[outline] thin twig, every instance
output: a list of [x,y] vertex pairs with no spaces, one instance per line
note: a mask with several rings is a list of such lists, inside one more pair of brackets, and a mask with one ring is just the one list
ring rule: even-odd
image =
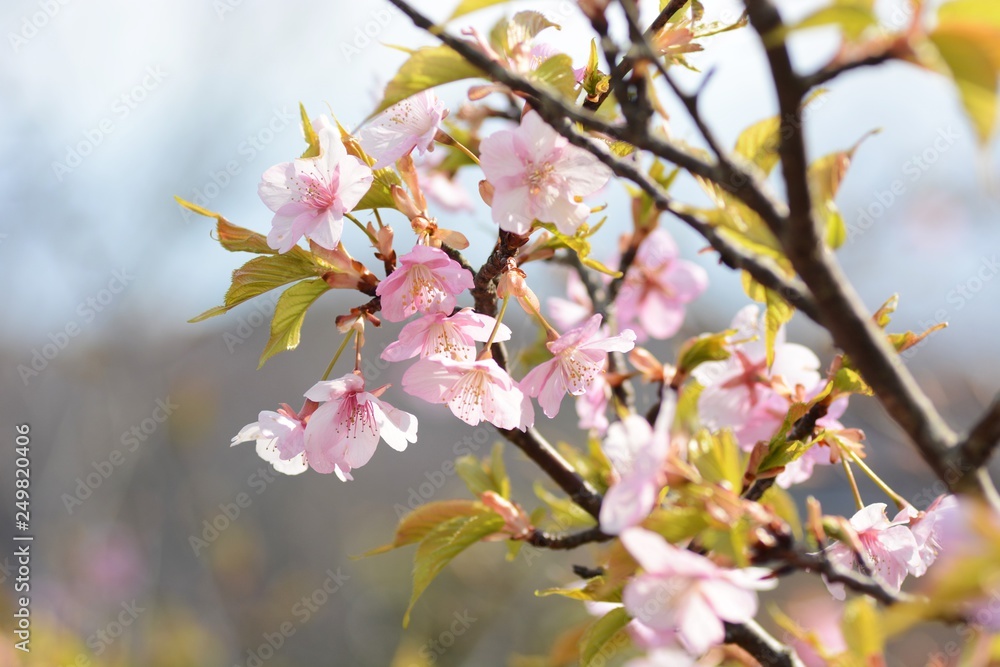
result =
[[580,532],[561,535],[553,535],[537,530],[531,533],[526,542],[536,547],[557,550],[570,550],[589,543],[598,543],[605,542],[615,539],[615,536],[603,533],[597,526]]
[[742,624],[725,623],[725,643],[734,644],[744,649],[758,661],[762,667],[803,667],[803,663],[791,647],[783,644],[767,632],[759,625],[752,620]]

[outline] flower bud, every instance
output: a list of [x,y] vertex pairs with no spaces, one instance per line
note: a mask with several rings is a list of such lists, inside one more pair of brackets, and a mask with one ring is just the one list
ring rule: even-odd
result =
[[481,501],[504,519],[505,523],[502,532],[514,539],[526,539],[534,530],[530,518],[520,506],[506,499],[493,491],[484,491],[480,496]]
[[485,180],[481,180],[479,184],[479,191],[482,199],[488,206],[492,206],[494,194],[494,186]]

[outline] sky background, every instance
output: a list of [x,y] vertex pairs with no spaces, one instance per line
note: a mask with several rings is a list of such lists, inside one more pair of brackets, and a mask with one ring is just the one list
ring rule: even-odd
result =
[[[265,483],[259,502],[205,554],[192,554],[188,538],[240,492],[255,493],[259,463],[250,448],[228,449],[229,438],[262,409],[296,400],[332,356],[332,317],[354,303],[352,297],[330,297],[308,317],[301,348],[253,370],[268,335],[249,304],[197,326],[186,320],[221,302],[231,272],[246,259],[225,252],[211,239],[212,221],[183,213],[173,195],[197,201],[240,225],[266,233],[271,215],[255,195],[262,171],[303,151],[296,107],[301,101],[313,115],[332,112],[349,128],[363,122],[404,55],[386,46],[434,43],[383,1],[277,2],[154,0],[144,2],[13,0],[0,9],[5,44],[0,45],[0,195],[7,211],[0,219],[0,266],[8,282],[0,325],[3,443],[24,420],[33,424],[37,528],[43,535],[36,575],[44,594],[37,606],[50,645],[65,647],[65,665],[81,653],[87,637],[116,616],[124,598],[149,600],[151,609],[94,664],[174,664],[158,642],[181,642],[203,657],[191,664],[239,664],[264,633],[288,620],[293,598],[321,586],[325,569],[343,566],[350,583],[269,664],[321,664],[328,650],[343,650],[349,664],[382,665],[439,633],[466,604],[480,618],[467,641],[440,658],[441,664],[500,665],[507,649],[541,650],[552,603],[526,614],[535,587],[568,581],[566,563],[536,564],[524,578],[498,558],[488,573],[475,560],[449,573],[415,629],[402,635],[398,624],[408,593],[409,552],[357,564],[348,558],[386,540],[396,517],[391,508],[442,466],[450,448],[380,453],[353,485],[314,475]],[[899,292],[898,329],[924,327],[944,319],[950,324],[906,360],[957,429],[969,424],[998,389],[1000,306],[997,146],[978,147],[952,87],[943,78],[904,64],[846,75],[809,109],[807,139],[812,157],[849,147],[872,129],[882,130],[862,144],[838,198],[851,238],[838,255],[870,307]],[[707,40],[709,51],[690,60],[704,72],[715,72],[702,100],[705,117],[728,146],[745,127],[775,111],[760,47],[751,31],[738,31]],[[745,300],[737,276],[715,266],[703,243],[674,220],[664,219],[688,257],[709,269],[712,287],[691,310],[686,334],[722,329]],[[120,436],[169,398],[180,406],[78,510],[68,511],[62,497],[122,443]],[[874,403],[857,401],[850,414],[886,447],[875,453],[913,493],[926,483],[922,468]],[[564,27],[543,36],[583,64],[587,26],[570,1],[513,2],[510,7],[539,9]],[[471,237],[473,264],[483,259],[496,231],[482,202],[470,216],[440,215],[442,223]],[[810,71],[830,58],[837,42],[823,30],[803,34],[792,43],[797,66]],[[630,224],[626,195],[615,185],[606,190],[609,220],[602,233],[608,248]],[[796,317],[789,336],[830,357],[828,340],[811,324]],[[36,376],[18,371],[53,340],[66,343]],[[465,431],[430,415],[426,423],[445,444],[460,441]],[[562,284],[563,273],[536,269],[532,274],[542,295]],[[698,143],[691,125],[671,100],[675,136]],[[740,14],[734,0],[707,3],[710,16],[731,21]],[[487,29],[506,9],[481,11],[457,22]],[[779,3],[791,19],[822,3],[797,0]],[[528,464],[507,453],[525,490],[535,475]],[[436,19],[446,17],[452,2],[416,2]],[[0,526],[9,527],[10,481],[4,475]],[[254,332],[246,342],[228,347],[224,335],[242,331],[246,321]],[[675,196],[698,202],[697,186],[680,181]],[[897,1],[879,3],[884,16],[900,25]],[[467,86],[457,83],[440,92],[453,105]],[[451,478],[440,497],[457,496],[461,485]],[[373,346],[392,340],[393,330],[373,334]],[[703,74],[683,72],[684,85],[695,86]],[[573,423],[568,419],[548,426],[558,435]],[[432,415],[402,398],[401,408]],[[358,257],[365,249],[355,238],[348,245]],[[658,8],[642,3],[648,21]],[[462,181],[475,193],[476,176]]]

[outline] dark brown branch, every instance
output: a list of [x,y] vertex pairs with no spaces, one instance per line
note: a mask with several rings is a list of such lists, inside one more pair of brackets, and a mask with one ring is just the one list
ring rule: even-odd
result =
[[530,428],[525,431],[497,429],[505,438],[520,449],[533,461],[579,506],[595,518],[599,517],[602,497],[552,446],[536,429]]
[[[634,61],[628,58],[624,58],[616,64],[609,62],[608,64],[611,69],[608,91],[603,93],[593,101],[587,100],[584,104],[584,108],[591,111],[597,111],[608,97],[611,91],[615,90],[620,82],[627,76],[634,66]],[[652,39],[674,16],[678,12],[687,4],[689,0],[671,0],[656,17],[644,33],[647,39]]]
[[[765,47],[777,95],[781,122],[781,141],[779,151],[789,204],[788,228],[779,238],[790,261],[815,298],[821,317],[819,321],[831,334],[836,345],[848,354],[887,411],[909,436],[925,461],[939,477],[955,490],[955,478],[950,473],[952,450],[958,439],[912,376],[871,316],[825,244],[818,224],[813,215],[808,178],[808,162],[802,125],[801,103],[806,87],[793,68],[784,42],[771,42],[765,38],[784,29],[781,17],[771,0],[744,0],[751,24]],[[969,485],[961,490],[995,497],[995,493],[980,475],[969,477]]]
[[990,459],[1000,444],[1000,395],[999,393],[985,413],[970,431],[958,451],[960,458],[957,467],[963,478],[958,484],[964,485],[974,472],[987,465]]
[[471,292],[475,303],[475,311],[493,317],[497,315],[496,282],[502,272],[507,265],[509,259],[516,257],[519,250],[529,239],[525,236],[521,236],[505,231],[500,231],[497,241],[491,254],[486,261],[474,275],[474,286]]
[[822,575],[829,582],[838,583],[855,592],[865,594],[885,605],[889,605],[908,600],[909,596],[888,589],[872,577],[849,570],[843,570],[830,561],[825,552],[811,553],[797,546],[787,549],[762,554],[766,560],[781,560],[787,566],[778,574],[789,573],[795,570],[802,570]]
[[[817,422],[827,414],[829,406],[827,402],[821,401],[810,408],[805,415],[798,419],[786,435],[786,441],[791,442],[809,439],[815,431]],[[759,501],[767,491],[775,484],[776,476],[755,480],[751,486],[746,491],[743,497],[748,500]]]
[[614,540],[615,536],[605,534],[597,526],[580,532],[562,535],[551,535],[536,529],[528,538],[526,542],[536,547],[557,550],[567,550],[574,549],[589,543],[599,543]]
[[862,68],[880,65],[895,58],[894,53],[890,50],[877,53],[858,59],[827,67],[812,74],[802,77],[802,86],[807,90],[821,86],[840,76],[845,73]]
[[725,643],[740,646],[757,660],[762,667],[803,667],[803,664],[793,649],[783,644],[768,633],[753,620],[743,624],[725,623]]

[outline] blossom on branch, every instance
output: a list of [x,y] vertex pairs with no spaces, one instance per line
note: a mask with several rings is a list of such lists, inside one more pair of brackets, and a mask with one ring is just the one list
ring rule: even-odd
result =
[[633,617],[648,647],[675,645],[677,641],[696,656],[723,642],[725,637],[724,622],[745,623],[755,616],[758,605],[756,591],[774,588],[778,581],[766,578],[771,572],[762,568],[728,569],[720,567],[705,557],[670,544],[657,534],[641,528],[630,528],[621,534],[622,543],[644,571],[626,584],[622,598],[626,609]]
[[696,264],[679,258],[679,251],[675,242],[668,232],[658,228],[650,233],[640,244],[633,263],[629,268],[615,303],[618,309],[618,320],[621,326],[633,326],[642,333],[656,339],[667,339],[677,333],[683,323],[687,304],[693,301],[704,292],[708,284],[707,272]]
[[267,240],[269,246],[282,253],[287,252],[304,236],[331,250],[336,248],[342,234],[344,215],[352,210],[367,192],[373,180],[372,170],[358,158],[348,154],[338,130],[324,115],[313,122],[319,140],[320,154],[312,158],[302,158],[273,166],[264,172],[257,191],[264,204],[275,213]]
[[524,430],[534,424],[534,412],[529,399],[510,376],[491,358],[469,362],[458,362],[446,357],[438,356],[419,360],[405,372],[402,381],[403,389],[412,395],[432,403],[447,404],[455,416],[470,425],[477,425],[483,421],[489,422],[499,428]]
[[432,149],[439,125],[449,112],[443,103],[433,92],[423,91],[392,105],[363,127],[358,134],[358,139],[367,154],[376,159],[374,168],[379,169],[391,166],[395,161],[417,149],[421,155]]
[[586,393],[596,377],[603,372],[609,351],[626,352],[634,347],[635,334],[628,329],[616,336],[604,336],[599,333],[602,319],[601,314],[595,314],[584,324],[547,343],[548,350],[553,354],[553,358],[536,366],[521,380],[521,384],[529,396],[536,397],[546,416],[551,418],[557,415],[563,397],[568,393],[574,396],[580,396]]
[[305,449],[309,466],[320,473],[335,473],[343,482],[352,479],[351,470],[365,465],[373,455],[380,438],[396,451],[402,451],[417,439],[417,420],[414,415],[395,408],[378,398],[387,386],[371,392],[365,391],[365,381],[360,375],[352,373],[335,380],[318,382],[306,394],[307,398],[321,404],[311,416],[305,430]]
[[244,426],[232,440],[232,446],[249,441],[256,441],[256,453],[278,472],[289,475],[295,475],[304,472],[309,467],[306,461],[304,440],[305,420],[287,405],[283,405],[278,411],[261,411],[258,416],[258,421]]
[[[380,356],[387,361],[402,361],[418,356],[422,358],[441,356],[460,362],[472,362],[476,355],[476,342],[486,342],[497,322],[494,318],[477,313],[469,308],[465,308],[452,315],[441,312],[426,315],[405,325],[400,332],[397,340],[389,344]],[[511,339],[511,330],[506,325],[500,324],[494,342],[501,342]]]
[[493,187],[492,218],[503,230],[521,235],[529,234],[534,220],[554,224],[562,234],[573,235],[591,213],[590,207],[583,203],[583,198],[595,193],[608,182],[611,172],[590,153],[572,145],[547,124],[534,110],[522,117],[520,127],[496,132],[483,140],[480,147],[482,169],[487,180]]
[[442,312],[449,313],[455,308],[457,295],[473,286],[473,275],[440,249],[417,244],[408,254],[399,257],[399,267],[376,287],[376,293],[381,299],[381,311],[387,321],[400,322],[417,312],[428,313]]

